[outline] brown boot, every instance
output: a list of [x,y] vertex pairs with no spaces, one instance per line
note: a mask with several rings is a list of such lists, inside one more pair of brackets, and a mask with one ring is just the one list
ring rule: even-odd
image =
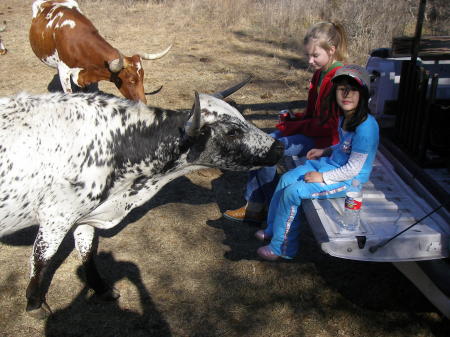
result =
[[244,205],[243,207],[233,210],[228,210],[223,213],[224,217],[231,220],[235,221],[260,223],[264,221],[266,217],[266,215],[264,211],[260,212],[256,212],[248,211]]

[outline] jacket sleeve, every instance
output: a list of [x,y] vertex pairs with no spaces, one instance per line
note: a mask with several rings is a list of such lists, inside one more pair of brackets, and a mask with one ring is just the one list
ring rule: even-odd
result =
[[348,180],[358,175],[365,163],[367,159],[368,155],[367,153],[359,153],[352,151],[349,158],[348,162],[344,165],[335,169],[329,171],[323,172],[323,178],[324,182],[328,185],[342,181]]
[[295,134],[302,134],[309,137],[326,137],[332,135],[337,130],[338,122],[338,117],[334,115],[328,119],[328,121],[321,125],[319,118],[308,118],[300,120],[286,120],[276,125],[276,126],[281,132],[283,136],[287,136]]
[[308,94],[306,108],[304,112],[306,114],[304,115],[309,117],[314,115],[315,110],[318,97],[318,83],[320,76],[321,71],[316,71],[313,75],[312,80],[311,78],[310,86],[308,90]]

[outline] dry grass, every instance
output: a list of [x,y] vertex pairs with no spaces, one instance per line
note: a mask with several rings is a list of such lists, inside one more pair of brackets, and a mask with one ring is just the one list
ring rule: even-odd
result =
[[[0,337],[46,337],[209,336],[350,336],[413,337],[450,335],[448,323],[405,278],[389,264],[362,263],[328,257],[320,251],[306,225],[302,234],[300,256],[291,263],[268,263],[257,260],[255,251],[260,244],[252,237],[256,228],[227,221],[221,217],[222,210],[241,206],[245,174],[207,170],[180,178],[166,186],[150,203],[132,213],[119,229],[101,233],[99,245],[99,266],[106,279],[120,291],[122,296],[117,303],[96,303],[91,300],[91,293],[85,288],[79,259],[72,249],[73,244],[69,237],[60,253],[60,266],[54,275],[47,299],[55,313],[45,322],[35,321],[24,314],[29,257],[35,229],[14,235],[0,241]],[[266,32],[251,22],[278,21],[275,14],[259,15],[256,9],[271,5],[269,1],[234,1],[238,16],[221,17],[218,11],[219,2],[210,1],[204,9],[200,0],[172,1],[100,1],[81,1],[83,11],[111,43],[127,54],[137,49],[153,51],[162,49],[174,38],[176,43],[170,54],[161,60],[145,63],[147,92],[163,83],[162,93],[149,97],[150,104],[170,108],[185,108],[191,106],[193,90],[212,92],[251,73],[256,80],[233,96],[249,120],[264,128],[273,128],[276,111],[289,105],[300,107],[304,102],[308,77],[304,61],[292,45],[276,37],[279,32]],[[38,61],[31,51],[27,37],[31,13],[30,2],[2,0],[0,4],[0,20],[8,20],[8,29],[1,34],[10,53],[0,57],[0,96],[11,95],[23,90],[35,93],[44,93],[55,72]],[[118,95],[117,88],[103,82],[100,89]],[[226,10],[233,11],[231,2],[221,1]],[[244,15],[242,5],[256,11]]]
[[[414,35],[419,1],[415,0],[400,0],[396,1],[386,0],[318,0],[314,1],[308,0],[152,0],[117,0],[116,2],[127,8],[139,3],[148,5],[157,4],[177,15],[183,13],[194,20],[211,23],[226,30],[237,31],[243,30],[264,39],[273,41],[295,50],[300,50],[303,36],[309,26],[319,21],[328,21],[341,22],[348,33],[350,41],[350,53],[351,61],[362,64],[366,62],[368,53],[375,48],[390,47],[394,36]],[[450,35],[450,7],[445,0],[429,0],[426,11],[423,34],[440,35]],[[98,0],[94,2],[101,2],[106,0]]]

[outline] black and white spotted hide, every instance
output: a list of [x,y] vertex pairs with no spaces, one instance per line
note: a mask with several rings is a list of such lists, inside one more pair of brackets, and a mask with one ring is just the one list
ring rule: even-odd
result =
[[114,299],[118,296],[102,279],[96,269],[93,257],[96,253],[93,244],[96,228],[108,229],[117,225],[132,209],[145,203],[165,184],[195,169],[211,167],[233,170],[248,170],[277,163],[283,152],[283,145],[246,121],[238,111],[220,99],[207,95],[200,95],[194,111],[177,111],[148,107],[143,104],[102,94],[73,94],[53,94],[34,96],[23,94],[13,97],[0,99],[0,126],[1,130],[0,157],[0,237],[38,223],[39,229],[33,248],[30,281],[27,290],[27,312],[38,317],[45,317],[50,312],[42,285],[42,278],[48,264],[68,232],[73,230],[75,244],[85,268],[88,284],[103,298]]

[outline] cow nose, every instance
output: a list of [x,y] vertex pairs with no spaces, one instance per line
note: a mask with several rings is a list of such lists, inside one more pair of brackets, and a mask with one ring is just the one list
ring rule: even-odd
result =
[[268,165],[276,165],[278,162],[282,157],[284,153],[284,144],[278,140],[275,140],[270,149],[268,153],[267,159]]
[[281,153],[281,156],[284,152],[284,148],[285,149],[284,145],[281,141],[277,140],[275,140],[275,141],[272,145],[271,149],[275,151],[277,151]]

